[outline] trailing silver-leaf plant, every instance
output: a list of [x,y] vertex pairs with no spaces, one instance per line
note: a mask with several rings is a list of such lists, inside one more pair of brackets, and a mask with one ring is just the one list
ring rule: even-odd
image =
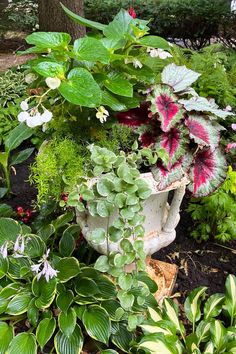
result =
[[150,308],[148,317],[140,325],[143,331],[143,335],[139,339],[132,347],[132,353],[141,353],[154,354],[158,353],[173,354],[219,354],[223,353],[232,354],[236,352],[236,277],[233,275],[229,275],[226,280],[224,294],[216,293],[206,298],[206,287],[201,287],[194,289],[186,299],[184,305],[184,313],[181,314],[179,307],[172,299],[166,298],[163,303],[162,307],[157,307],[156,309]]
[[[145,311],[149,307],[155,308],[157,304],[152,293],[157,290],[156,284],[143,272],[140,273],[135,285],[130,290],[130,296],[134,296],[135,301],[127,313],[125,303],[119,299],[118,290],[113,281],[92,267],[79,262],[73,255],[80,232],[79,225],[67,226],[72,217],[71,212],[61,216],[50,224],[40,229],[37,236],[28,226],[21,225],[11,218],[0,218],[0,353],[12,353],[17,352],[27,354],[36,353],[40,351],[61,354],[71,353],[78,354],[82,351],[84,339],[89,337],[95,348],[101,352],[116,354],[115,350],[106,352],[111,346],[125,352],[129,350],[129,343],[136,338],[136,333],[131,331],[132,328],[143,321]],[[61,227],[64,231],[59,243],[59,248],[55,246],[53,240],[58,239],[58,231]],[[146,296],[141,306],[137,300],[144,287],[146,291]],[[24,332],[18,330],[22,328]]]

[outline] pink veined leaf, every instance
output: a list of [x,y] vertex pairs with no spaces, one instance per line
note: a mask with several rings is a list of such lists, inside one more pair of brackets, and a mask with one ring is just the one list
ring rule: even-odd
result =
[[194,197],[200,197],[205,196],[213,192],[224,180],[226,176],[227,170],[227,166],[226,161],[224,156],[219,149],[212,150],[209,148],[204,148],[198,152],[195,156],[193,166],[191,167],[190,174],[191,183],[187,188],[192,192]]
[[178,97],[173,93],[173,89],[166,85],[159,85],[154,88],[149,98],[152,104],[151,107],[151,111],[154,113],[158,113],[159,118],[161,122],[161,127],[164,132],[168,131],[178,122],[184,117],[184,110],[182,106],[177,101]]
[[205,146],[209,146],[213,147],[213,150],[217,145],[218,146],[220,138],[219,129],[218,127],[213,125],[212,122],[210,122],[206,119],[200,116],[195,115],[191,115],[185,120],[185,124],[189,130],[190,138],[192,138],[197,144]]
[[192,160],[190,155],[186,154],[185,156],[180,158],[170,169],[168,169],[160,162],[159,162],[153,167],[152,167],[151,171],[155,180],[157,181],[158,185],[158,190],[163,190],[168,187],[173,183],[179,180],[185,176],[187,172]]
[[137,127],[144,124],[149,124],[150,120],[150,115],[149,106],[147,102],[144,102],[138,107],[125,112],[119,112],[116,116],[120,124],[129,125],[127,126],[133,127]]
[[174,127],[169,132],[163,133],[161,135],[156,146],[157,150],[159,148],[164,148],[169,157],[168,163],[164,166],[168,169],[183,155],[185,154],[187,141],[185,137],[186,130],[184,129],[181,130]]

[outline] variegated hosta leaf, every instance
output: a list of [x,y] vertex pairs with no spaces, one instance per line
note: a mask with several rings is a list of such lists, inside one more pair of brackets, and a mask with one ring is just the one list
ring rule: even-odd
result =
[[151,111],[154,113],[158,113],[159,118],[161,122],[161,127],[164,132],[168,131],[178,122],[184,117],[184,110],[182,106],[178,102],[178,97],[174,94],[172,89],[168,86],[162,85],[156,85],[149,98],[152,104],[151,107]]
[[168,341],[162,333],[157,333],[159,334],[153,334],[145,335],[141,340],[138,346],[139,349],[147,349],[149,353],[154,354],[178,354],[179,352],[177,348],[176,347],[176,336],[170,337],[169,335],[168,339]]
[[187,126],[189,130],[190,136],[197,144],[205,146],[214,146],[214,147],[218,146],[220,137],[218,127],[216,127],[210,122],[204,118],[200,116],[194,115],[190,115],[185,121],[185,125]]
[[206,342],[208,341],[210,336],[210,331],[211,323],[210,321],[206,321],[202,320],[198,325],[196,329],[196,333],[198,340],[198,347],[201,342]]
[[216,349],[216,353],[223,353],[222,349],[224,348],[225,340],[226,330],[221,321],[217,320],[213,320],[211,324],[211,329],[210,327],[211,334],[211,338]]
[[236,277],[233,275],[229,275],[226,280],[225,289],[226,287],[225,296],[225,309],[228,313],[230,317],[231,321],[231,325],[232,325],[236,323]]
[[163,319],[162,314],[160,309],[158,307],[155,311],[153,308],[149,307],[148,306],[148,310],[151,320],[155,321],[153,322],[161,321]]
[[176,333],[176,329],[175,325],[171,322],[169,321],[162,321],[154,322],[149,320],[142,323],[140,326],[143,329],[144,333],[150,333],[148,334],[157,333],[162,333],[165,335],[175,335]]
[[204,296],[207,289],[207,287],[198,287],[192,291],[185,301],[184,306],[186,315],[190,322],[194,323],[200,319],[201,315],[200,307],[201,301],[201,297],[203,297]]
[[222,304],[225,298],[223,294],[217,293],[212,295],[211,295],[207,301],[206,302],[204,308],[204,317],[207,321],[208,320],[219,315],[222,310]]
[[156,145],[157,150],[160,148],[164,148],[169,158],[168,162],[165,165],[164,161],[163,163],[168,170],[181,156],[185,154],[186,148],[186,144],[185,131],[177,129],[178,128],[172,128],[169,132],[163,133],[161,135]]
[[189,184],[187,188],[192,192],[194,197],[200,197],[205,196],[213,192],[224,180],[226,176],[227,170],[226,161],[220,150],[216,148],[213,152],[210,148],[204,148],[198,152],[195,156],[193,166],[191,167],[190,176],[192,183]]
[[178,307],[174,302],[173,300],[166,298],[164,301],[163,306],[165,317],[166,318],[174,324],[178,332],[183,334],[184,332],[184,328],[182,324],[179,319],[179,314]]
[[179,100],[179,103],[183,104],[183,105],[187,111],[192,111],[209,112],[220,118],[224,119],[228,116],[234,115],[233,113],[219,109],[215,102],[212,102],[203,97],[197,96],[195,96],[188,100],[183,99]]
[[161,76],[162,80],[162,82],[169,85],[173,88],[175,92],[179,92],[184,90],[190,86],[190,85],[196,81],[201,74],[198,73],[186,68],[186,66],[177,66],[177,65],[173,63],[165,67],[163,71]]
[[203,353],[204,354],[214,354],[214,344],[212,342],[208,342]]
[[185,176],[188,169],[192,161],[191,156],[187,154],[186,155],[176,162],[171,168],[167,169],[163,164],[159,162],[153,167],[152,167],[151,171],[155,180],[157,181],[158,185],[158,190],[162,190],[166,188],[172,184],[173,183],[179,180]]

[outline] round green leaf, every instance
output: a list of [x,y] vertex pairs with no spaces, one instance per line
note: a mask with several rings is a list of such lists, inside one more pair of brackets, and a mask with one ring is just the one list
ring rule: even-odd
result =
[[21,234],[21,228],[20,224],[16,221],[10,218],[0,218],[0,247],[6,241],[15,241],[18,235]]
[[110,336],[111,326],[110,319],[108,313],[102,308],[97,305],[92,305],[88,307],[84,311],[83,315],[82,320],[87,332],[88,333],[90,337],[103,343],[107,344]]
[[90,107],[94,107],[99,106],[101,102],[102,94],[101,90],[99,86],[94,79],[90,72],[85,69],[81,68],[75,68],[70,71],[67,80],[63,80],[58,90],[65,99],[73,104],[83,106]]
[[76,313],[74,309],[73,308],[69,308],[67,312],[61,312],[59,315],[58,320],[58,324],[61,331],[68,337],[74,332],[76,324]]
[[28,307],[29,304],[32,298],[32,294],[27,292],[25,293],[21,292],[21,293],[14,296],[9,303],[7,307],[6,312],[11,315],[18,315],[22,314],[27,311]]
[[25,254],[29,256],[31,258],[41,257],[45,252],[46,246],[43,240],[38,236],[34,234],[30,234],[26,235],[26,243]]
[[50,318],[44,318],[38,325],[36,331],[36,338],[41,348],[42,349],[52,336],[55,330],[56,326],[56,322],[54,318],[48,319]]
[[47,282],[45,278],[41,277],[38,281],[36,276],[33,280],[32,285],[32,290],[33,294],[38,298],[35,301],[35,305],[40,309],[48,308],[54,300],[56,293],[57,278],[53,278]]
[[95,269],[101,272],[106,272],[108,271],[110,266],[109,267],[108,257],[104,255],[103,255],[99,257],[96,262],[94,266]]
[[63,332],[59,331],[55,336],[54,341],[55,349],[57,354],[77,354],[81,352],[83,344],[83,337],[82,332],[79,326],[77,324],[74,331],[68,338]]
[[113,190],[114,185],[113,185],[112,181],[107,178],[103,178],[99,179],[96,186],[97,190],[100,195],[105,197],[109,195]]
[[75,289],[78,294],[85,297],[89,294],[91,296],[93,296],[99,292],[98,286],[97,285],[95,281],[91,279],[87,278],[82,278],[76,283],[76,287]]
[[36,354],[37,352],[37,347],[36,340],[34,334],[30,333],[21,333],[19,334],[13,338],[10,344],[8,351],[9,354],[17,354],[21,353],[28,354]]
[[72,291],[70,290],[66,291],[64,291],[59,294],[56,301],[57,305],[60,309],[62,311],[66,312],[71,304],[72,304],[74,297],[74,295]]
[[39,74],[47,78],[48,77],[63,77],[65,72],[65,69],[63,65],[59,63],[50,61],[42,61],[33,66],[33,69]]
[[101,228],[98,228],[94,230],[88,234],[88,240],[98,245],[104,243],[106,239],[106,234],[105,230]]
[[73,257],[66,257],[68,258],[63,258],[57,263],[56,268],[59,272],[57,275],[58,279],[62,282],[67,282],[68,280],[77,276],[80,271],[79,263],[77,259]]
[[34,45],[38,47],[45,48],[57,49],[59,48],[63,49],[69,44],[71,40],[71,36],[67,33],[57,32],[34,32],[26,37],[26,42],[29,44]]

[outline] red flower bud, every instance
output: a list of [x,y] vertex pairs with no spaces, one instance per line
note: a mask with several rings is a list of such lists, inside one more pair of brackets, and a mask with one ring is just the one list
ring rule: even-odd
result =
[[61,200],[63,200],[65,202],[69,201],[68,200],[68,194],[64,193],[62,193],[61,196]]
[[23,217],[25,218],[22,218],[22,222],[27,223],[28,222],[28,218],[27,217]]
[[20,215],[24,213],[24,209],[23,208],[19,206],[19,207],[16,208],[18,216],[19,215]]
[[130,7],[128,10],[129,15],[134,18],[138,17],[137,16],[135,11],[133,7]]
[[29,209],[27,209],[25,213],[28,218],[31,218],[32,216],[32,211]]

